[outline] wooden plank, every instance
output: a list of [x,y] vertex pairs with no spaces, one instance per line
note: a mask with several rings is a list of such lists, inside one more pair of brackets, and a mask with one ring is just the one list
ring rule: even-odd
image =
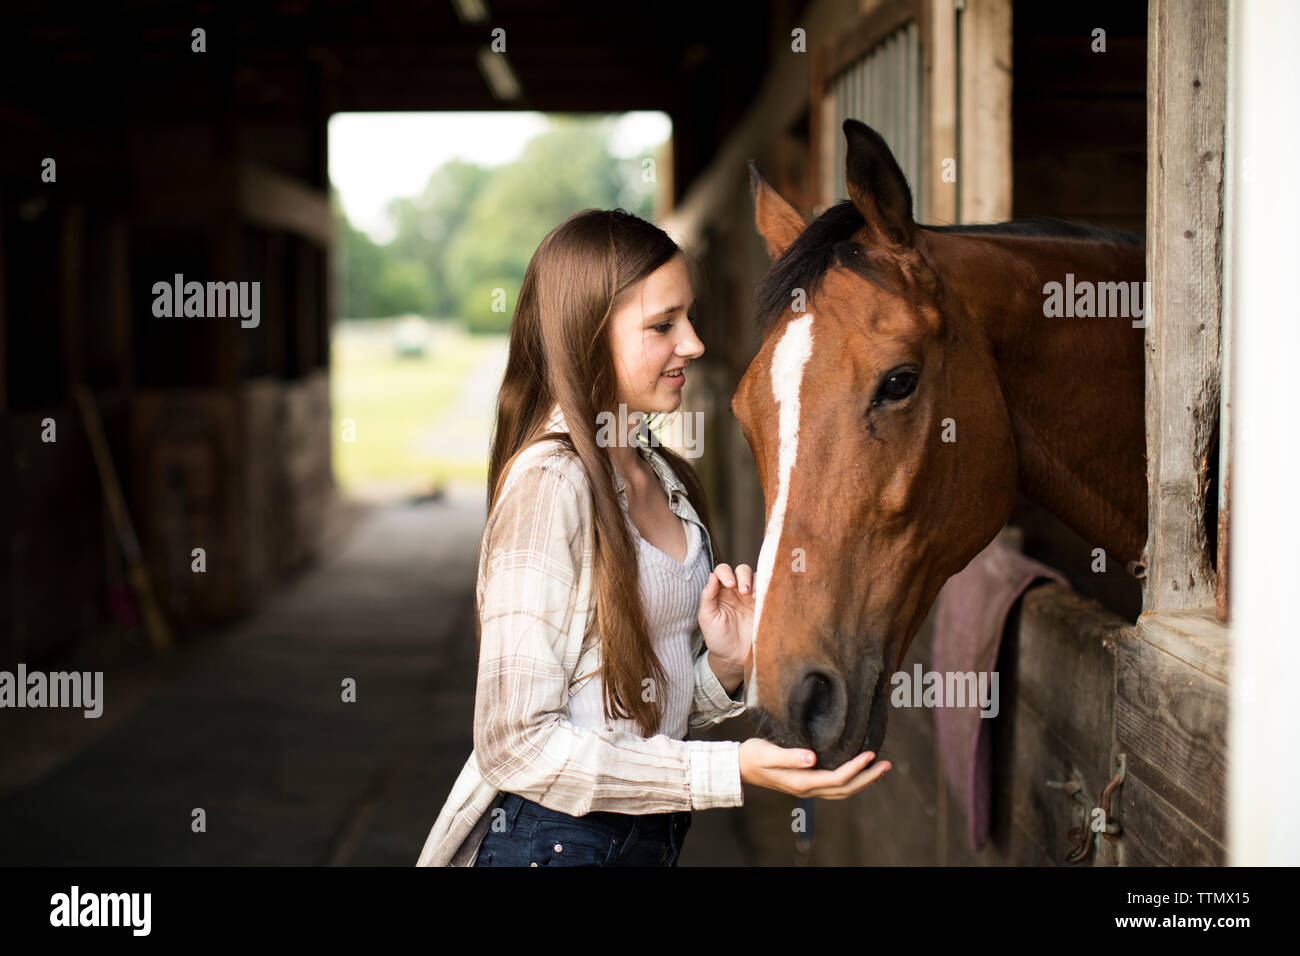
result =
[[1018,649],[1014,685],[1016,703],[1033,711],[1050,734],[1067,743],[1088,768],[1105,775],[1110,765],[1115,679],[1114,645],[1121,631],[1132,629],[1126,622],[1070,589],[1051,581],[1034,586],[1022,597],[1018,635],[1011,645]]
[[1130,771],[1127,775],[1113,810],[1124,831],[1119,843],[1122,866],[1224,866],[1227,861],[1225,846],[1163,798],[1136,773]]
[[1015,710],[1014,739],[1009,750],[995,751],[995,782],[994,823],[990,844],[1002,862],[1013,865],[1033,864],[1037,858],[1045,856],[1052,865],[1063,866],[1072,847],[1069,830],[1084,821],[1084,807],[1063,790],[1047,786],[1048,781],[1064,781],[1077,776],[1094,806],[1103,785],[1110,778],[1103,767],[1090,766],[1088,754],[1077,751],[1070,742],[1054,735],[1043,718],[1028,706],[1018,705]]
[[237,192],[240,215],[248,221],[291,232],[324,246],[332,243],[332,224],[327,193],[303,182],[257,162],[245,160],[238,165]]
[[833,114],[834,105],[829,98],[832,87],[826,83],[826,52],[819,44],[812,51],[809,98],[808,179],[807,184],[808,194],[812,199],[812,208],[829,202],[832,178],[827,175],[834,171],[829,168],[834,152],[834,140],[829,136],[834,130]]
[[959,222],[999,222],[1011,218],[1012,198],[1011,146],[1012,142],[1012,13],[1010,0],[967,0],[961,22],[961,77],[960,115]]
[[1018,866],[1049,866],[1060,865],[1060,859],[1038,843],[1034,837],[1017,822],[1012,822],[1011,851],[1003,862]]
[[[936,224],[951,224],[958,221],[957,184],[943,180],[943,160],[957,159],[956,16],[951,0],[930,0],[924,5],[921,32],[922,92],[922,167],[927,187],[921,190],[921,202],[918,221]],[[959,167],[956,176],[963,175]]]
[[1219,233],[1224,142],[1227,1],[1216,0],[1190,5],[1169,0],[1150,0],[1148,24],[1148,106],[1147,275],[1150,286],[1146,329],[1149,534],[1142,563],[1146,566],[1144,609],[1177,610],[1215,605],[1215,584],[1202,513],[1207,494],[1217,494],[1218,474],[1208,474],[1208,457],[1220,400],[1219,355],[1221,292]]
[[[1072,845],[1067,832],[1083,820],[1083,808],[1062,791],[1045,783],[1077,775],[1094,804],[1112,774],[1114,658],[1112,635],[1129,625],[1097,604],[1053,582],[1033,587],[1012,612],[999,660],[1002,713],[993,725],[993,816],[989,844],[977,853],[969,847],[966,808],[956,805],[947,789],[941,789],[939,860],[941,865],[1063,865]],[[1103,844],[1089,856],[1089,865],[1109,865],[1115,860],[1112,845]]]
[[863,12],[860,19],[837,35],[827,49],[827,77],[832,80],[839,73],[865,56],[901,27],[918,18],[921,4],[926,0],[879,0]]
[[1116,749],[1127,754],[1129,772],[1148,782],[1152,789],[1216,840],[1224,840],[1225,818],[1227,727],[1227,684],[1146,640],[1135,629],[1118,633],[1115,715]]
[[1203,672],[1212,679],[1227,684],[1229,672],[1229,631],[1218,622],[1211,609],[1203,608],[1190,611],[1142,615],[1137,622],[1138,636],[1164,652]]
[[[1112,776],[1114,660],[1114,638],[1128,625],[1099,605],[1052,581],[1034,587],[1020,600],[1018,620],[1014,610],[1000,661],[1003,707],[1013,707],[1014,724],[995,728],[995,769],[994,838],[1007,863],[1031,863],[1035,847],[1047,853],[1054,865],[1064,865],[1072,844],[1067,831],[1083,822],[1085,809],[1062,789],[1047,786],[1047,781],[1079,780],[1092,807]],[[1091,865],[1105,865],[1112,857],[1107,848],[1099,847],[1087,858]],[[1024,836],[1033,837],[1033,846],[1024,845]]]
[[[218,620],[247,609],[241,587],[242,547],[238,518],[241,508],[239,413],[230,390],[225,388],[137,389],[131,395],[130,430],[130,462],[132,515],[160,599],[178,630],[193,622]],[[201,574],[191,571],[191,550],[196,546],[206,549],[207,571]]]

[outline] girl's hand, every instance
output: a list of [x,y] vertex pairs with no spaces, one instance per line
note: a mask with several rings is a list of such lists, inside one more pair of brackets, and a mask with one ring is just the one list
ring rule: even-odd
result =
[[834,770],[815,769],[803,759],[816,754],[804,748],[783,748],[767,740],[755,737],[744,741],[739,746],[740,775],[742,781],[800,797],[818,797],[828,799],[843,799],[856,793],[882,777],[892,766],[888,761],[874,762],[875,753],[870,751],[859,754]]
[[712,572],[701,595],[698,623],[709,651],[712,662],[743,676],[751,651],[755,600],[753,592],[753,569],[747,564],[738,565],[734,571],[726,563],[718,565]]

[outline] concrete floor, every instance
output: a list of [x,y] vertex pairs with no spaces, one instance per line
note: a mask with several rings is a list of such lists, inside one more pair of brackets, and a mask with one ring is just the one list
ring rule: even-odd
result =
[[[61,660],[29,668],[104,670],[104,715],[92,720],[73,710],[0,710],[0,865],[413,865],[456,775],[470,753],[475,676],[473,590],[484,505],[482,487],[453,485],[443,501],[365,507],[342,503],[331,520],[325,557],[255,613],[227,628],[188,640],[168,656],[88,641]],[[680,865],[736,865],[747,862],[742,809],[696,812]],[[745,738],[746,720],[725,722],[705,739]],[[355,679],[357,702],[341,702],[342,681]],[[198,809],[206,815],[206,832],[193,832]]]

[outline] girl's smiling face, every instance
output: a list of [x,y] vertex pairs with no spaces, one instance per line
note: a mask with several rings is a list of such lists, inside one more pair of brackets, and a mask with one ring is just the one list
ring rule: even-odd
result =
[[628,412],[673,412],[680,406],[684,379],[665,379],[664,373],[684,367],[704,353],[704,346],[696,335],[688,311],[695,301],[684,257],[678,254],[645,278],[612,317],[611,346],[618,379],[618,401],[627,407]]

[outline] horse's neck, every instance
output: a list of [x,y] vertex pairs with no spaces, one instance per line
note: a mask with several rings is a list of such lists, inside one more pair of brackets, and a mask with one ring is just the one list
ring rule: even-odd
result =
[[968,242],[966,281],[960,289],[991,342],[1016,444],[1019,490],[1054,513],[1090,543],[1105,548],[1108,556],[1129,562],[1138,558],[1145,544],[1147,519],[1144,399],[1144,332],[1127,317],[1048,317],[1044,313],[1046,283],[1064,283],[1071,272],[1076,288],[1081,281],[1141,283],[1144,276],[1144,247],[1043,239],[982,236],[983,242]]

